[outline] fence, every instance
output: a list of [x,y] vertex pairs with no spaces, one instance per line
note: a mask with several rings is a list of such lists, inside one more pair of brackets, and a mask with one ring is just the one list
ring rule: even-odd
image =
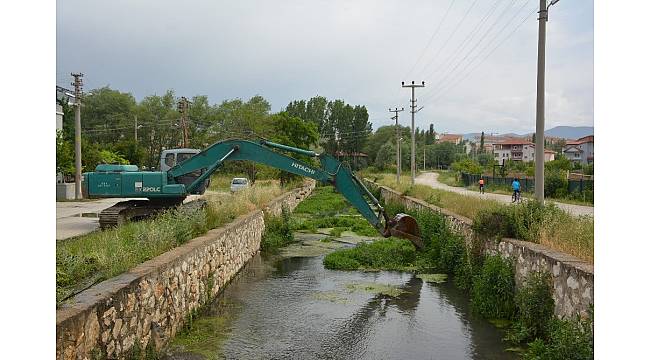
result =
[[[580,180],[568,180],[567,192],[570,194],[576,192],[581,194],[586,191],[589,190],[593,191],[594,187],[594,180],[578,179]],[[486,186],[502,186],[509,187],[515,178],[513,177],[502,177],[482,176]],[[481,175],[475,174],[461,173],[461,179],[464,185],[464,186],[477,185]],[[523,177],[519,179],[521,186],[521,190],[524,192],[534,192],[535,182],[535,178],[529,178]]]

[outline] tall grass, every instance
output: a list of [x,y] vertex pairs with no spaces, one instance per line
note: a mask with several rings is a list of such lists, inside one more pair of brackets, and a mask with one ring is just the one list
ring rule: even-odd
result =
[[475,230],[484,235],[511,237],[541,244],[553,249],[570,254],[590,263],[594,262],[594,217],[586,216],[575,217],[569,214],[552,204],[541,206],[537,201],[529,201],[515,205],[508,205],[492,200],[468,196],[416,184],[412,187],[406,180],[398,184],[394,174],[376,174],[368,177],[380,184],[401,192],[406,195],[420,199],[432,204],[446,209],[474,220]]
[[493,206],[501,204],[494,200],[484,199],[460,194],[439,189],[430,188],[430,186],[417,184],[411,186],[409,180],[405,179],[398,183],[394,174],[381,174],[368,177],[372,180],[376,180],[379,184],[390,188],[409,196],[423,200],[429,203],[449,210],[457,214],[472,218],[482,209],[488,208]]
[[200,235],[211,229],[219,227],[250,211],[261,208],[284,191],[276,184],[270,183],[264,186],[255,186],[233,194],[225,193],[206,193],[207,205],[204,209],[189,210],[182,208],[168,211],[152,219],[138,222],[131,222],[119,227],[89,234],[57,242],[56,258],[57,262],[57,303],[69,296],[97,282],[120,274],[147,260],[151,259]]

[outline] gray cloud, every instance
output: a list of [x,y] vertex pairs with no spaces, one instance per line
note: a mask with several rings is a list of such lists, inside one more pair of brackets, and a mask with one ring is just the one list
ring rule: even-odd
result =
[[[400,88],[400,81],[425,80],[428,86],[417,95],[424,108],[417,116],[417,126],[426,127],[432,121],[438,131],[465,132],[486,130],[490,132],[529,131],[534,129],[536,69],[537,24],[535,14],[531,15],[515,33],[462,82],[456,83],[433,102],[430,94],[456,63],[450,57],[473,28],[489,12],[495,1],[480,1],[467,13],[472,1],[457,0],[418,66],[407,79],[403,78],[420,54],[451,1],[297,1],[101,1],[57,1],[57,83],[67,85],[70,71],[85,72],[86,89],[106,85],[133,93],[137,99],[172,88],[179,95],[207,94],[212,103],[235,97],[247,98],[256,94],[266,96],[276,112],[293,99],[308,98],[317,94],[367,106],[375,127],[390,124],[388,107],[408,106],[409,91]],[[593,3],[588,1],[561,1],[551,9],[547,42],[547,125],[593,125]],[[510,3],[513,8],[496,22],[493,32],[487,34],[477,50],[488,43],[516,9],[524,9],[501,36],[506,36],[537,3],[533,0],[496,0],[497,10],[485,21],[485,30]],[[467,12],[466,20],[441,51],[442,46]],[[465,49],[469,50],[484,34],[478,33]],[[426,72],[421,69],[433,59]],[[456,70],[463,69],[470,56]]]

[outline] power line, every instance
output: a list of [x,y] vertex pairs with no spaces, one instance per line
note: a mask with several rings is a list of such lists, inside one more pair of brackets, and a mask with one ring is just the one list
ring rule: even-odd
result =
[[[535,13],[537,9],[535,7],[531,12],[527,14],[519,24],[505,37],[485,56],[481,57],[482,60],[473,67],[455,82],[445,88],[441,89],[437,94],[433,94],[429,99],[428,103],[432,104],[439,100],[445,93],[456,86],[464,80],[484,62],[506,41],[520,28],[531,15]],[[476,55],[478,56],[473,59],[477,59],[481,56]],[[441,91],[445,89],[445,92]]]
[[[459,60],[453,68],[449,71],[438,81],[436,81],[436,86],[423,96],[427,97],[438,90],[447,79],[467,58],[483,41],[489,35],[500,20],[512,7],[515,1],[516,0],[511,0],[511,2],[506,6],[495,20],[474,45],[465,55],[462,59]],[[516,12],[512,18],[507,22],[505,26],[509,25],[510,23],[519,12]],[[505,27],[495,34],[493,38],[497,38],[501,32]],[[524,8],[527,3],[524,3],[519,11]]]
[[451,8],[455,2],[455,0],[452,0],[441,20],[438,24],[437,28],[436,29],[429,39],[426,45],[420,54],[418,58],[414,64],[408,72],[402,77],[403,79],[407,78],[416,67],[417,66],[429,47],[434,39],[438,33],[442,25],[445,21],[449,13]]
[[417,77],[421,77],[420,75],[424,73],[426,70],[434,61],[440,53],[445,47],[460,27],[464,22],[471,10],[473,9],[477,2],[477,0],[474,0],[473,2],[465,13],[456,27],[447,39],[439,49],[434,56],[420,72],[419,72]]
[[490,8],[483,17],[479,21],[475,26],[467,35],[452,54],[441,64],[441,66],[435,68],[431,75],[432,79],[434,74],[440,70],[445,68],[449,66],[454,61],[449,61],[456,57],[456,55],[462,53],[466,46],[471,42],[482,27],[482,26],[498,7],[498,3],[503,0],[496,0]]

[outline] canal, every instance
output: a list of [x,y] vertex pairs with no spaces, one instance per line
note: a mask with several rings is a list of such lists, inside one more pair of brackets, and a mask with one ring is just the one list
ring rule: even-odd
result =
[[[515,359],[517,355],[506,350],[506,344],[502,342],[502,332],[489,322],[470,312],[468,296],[450,282],[436,283],[425,282],[411,273],[391,271],[370,272],[354,271],[334,271],[325,269],[322,262],[325,253],[337,247],[348,246],[316,234],[297,233],[296,237],[300,242],[283,251],[280,255],[257,254],[219,296],[194,319],[190,330],[177,335],[165,355],[166,359],[448,359]],[[340,240],[352,242],[349,235]]]

